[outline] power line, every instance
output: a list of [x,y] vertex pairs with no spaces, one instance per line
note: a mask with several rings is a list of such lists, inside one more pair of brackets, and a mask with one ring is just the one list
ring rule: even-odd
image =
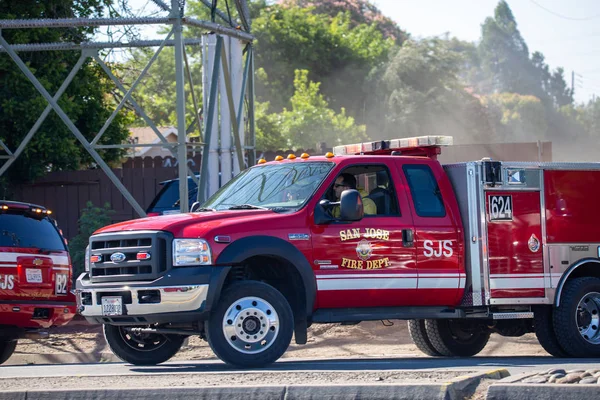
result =
[[555,12],[545,7],[534,0],[530,0],[530,2],[547,12],[557,17],[568,20],[577,21],[583,21],[592,20],[597,18],[600,17],[600,14],[595,15],[595,16],[580,18],[566,16]]

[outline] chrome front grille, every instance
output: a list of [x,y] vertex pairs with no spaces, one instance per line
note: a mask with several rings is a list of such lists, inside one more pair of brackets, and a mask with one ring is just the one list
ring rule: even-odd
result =
[[[101,256],[101,261],[90,263],[90,278],[92,282],[139,281],[152,280],[157,278],[170,268],[172,235],[166,232],[154,231],[131,231],[133,232],[111,233],[97,235],[90,237],[90,256]],[[137,260],[137,253],[150,253],[150,260]]]

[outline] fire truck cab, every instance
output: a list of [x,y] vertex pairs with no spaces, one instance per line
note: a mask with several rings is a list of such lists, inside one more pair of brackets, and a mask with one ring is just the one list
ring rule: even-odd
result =
[[492,332],[515,337],[534,331],[543,347],[554,356],[590,357],[600,356],[600,229],[592,192],[600,181],[600,164],[523,163],[482,160],[443,166],[437,159],[442,147],[452,144],[452,137],[424,136],[339,146],[325,156],[279,156],[273,161],[260,160],[257,165],[244,171],[191,213],[139,219],[105,227],[90,237],[87,272],[77,279],[78,310],[90,321],[103,324],[107,343],[119,358],[135,364],[154,364],[166,361],[177,352],[186,336],[198,335],[206,339],[217,356],[228,363],[249,368],[274,362],[286,351],[294,332],[296,343],[306,344],[308,327],[314,323],[352,323],[369,320],[408,320],[410,336],[422,352],[434,356],[472,356],[483,350]]

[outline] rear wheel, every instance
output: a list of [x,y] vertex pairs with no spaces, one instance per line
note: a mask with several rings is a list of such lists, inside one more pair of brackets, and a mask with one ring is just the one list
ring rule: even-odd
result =
[[15,339],[4,339],[0,338],[0,364],[1,364],[7,361],[11,356],[14,352],[17,344],[17,340]]
[[564,286],[559,307],[554,309],[553,325],[556,336],[560,345],[572,357],[600,357],[600,279],[591,277],[582,277],[567,281]]
[[551,355],[557,357],[566,357],[567,353],[562,348],[556,336],[553,325],[553,310],[552,306],[538,306],[534,308],[534,327],[536,336],[541,346]]
[[426,320],[425,324],[428,338],[433,346],[441,355],[451,357],[469,357],[478,354],[486,345],[490,336],[489,330],[485,330],[479,323],[473,321],[461,320],[443,320]]
[[168,335],[152,333],[133,333],[129,327],[104,325],[104,332],[105,338],[112,352],[123,361],[136,365],[154,365],[168,361],[171,358],[178,352],[182,345],[186,337],[178,335]]
[[441,354],[435,348],[429,339],[427,335],[425,324],[425,320],[408,320],[408,328],[410,336],[413,342],[417,347],[420,351],[427,355],[432,356],[440,356]]
[[265,283],[254,281],[244,281],[233,284],[224,291],[220,298],[217,306],[212,312],[206,324],[206,330],[207,340],[215,354],[223,361],[229,364],[241,367],[260,367],[274,362],[282,356],[290,344],[293,332],[294,323],[293,314],[289,304],[284,296],[276,289]]

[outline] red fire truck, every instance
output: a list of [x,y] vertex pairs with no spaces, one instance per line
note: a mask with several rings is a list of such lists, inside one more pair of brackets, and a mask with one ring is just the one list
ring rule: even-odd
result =
[[51,211],[41,206],[25,203],[0,200],[0,364],[6,361],[14,352],[19,338],[44,338],[48,336],[48,328],[67,324],[74,317],[76,309],[75,296],[71,293],[72,271],[70,259],[65,241],[54,220],[50,218]]
[[195,205],[190,213],[139,219],[105,227],[90,237],[87,272],[77,279],[78,309],[90,322],[103,324],[106,340],[117,357],[134,364],[154,364],[166,361],[177,352],[186,336],[198,335],[207,340],[216,355],[227,363],[250,368],[274,362],[285,352],[294,334],[296,343],[306,344],[308,326],[317,323],[354,323],[371,320],[408,320],[410,334],[421,351],[432,356],[473,356],[483,349],[492,333],[515,337],[534,331],[543,347],[553,356],[600,357],[600,213],[596,212],[595,188],[600,186],[600,164],[531,163],[484,160],[445,165],[436,160],[442,146],[451,145],[452,137],[426,136],[339,146],[325,156],[278,157],[273,161],[262,160],[237,176],[201,206]]

